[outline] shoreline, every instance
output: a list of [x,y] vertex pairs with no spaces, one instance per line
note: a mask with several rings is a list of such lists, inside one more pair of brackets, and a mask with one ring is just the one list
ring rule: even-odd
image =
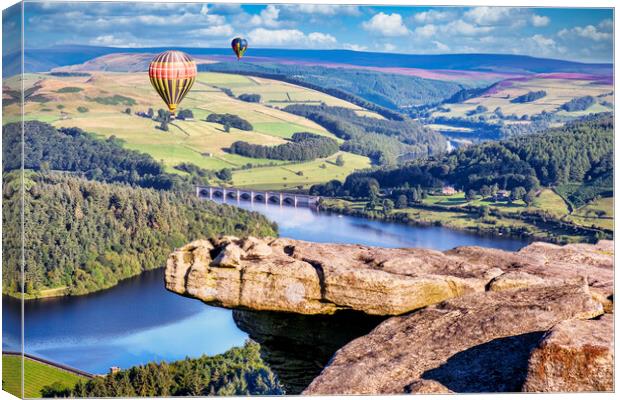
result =
[[[438,211],[435,207],[429,206],[409,207],[405,209],[394,209],[387,216],[380,211],[373,211],[371,216],[367,210],[350,207],[353,203],[349,200],[334,198],[320,205],[319,211],[334,215],[344,215],[389,223],[401,224],[405,226],[426,227],[438,227],[482,237],[501,239],[515,238],[524,239],[530,242],[541,241],[557,244],[563,244],[579,242],[594,243],[597,239],[592,237],[571,235],[567,232],[563,234],[554,234],[548,230],[542,230],[547,233],[543,235],[527,231],[531,227],[542,229],[535,224],[512,216],[499,214],[501,221],[517,221],[522,225],[506,224],[502,225],[488,224],[473,218],[474,222],[467,225],[458,225],[453,222],[459,218],[466,217],[473,217],[472,213],[465,209],[459,210],[447,209]],[[84,296],[111,289],[127,279],[138,277],[144,273],[166,267],[162,266],[141,271],[136,274],[119,279],[115,284],[84,293],[70,295],[68,287],[50,288],[40,291],[48,293],[33,295],[28,295],[24,293],[11,293],[3,291],[2,295],[17,300],[29,301]],[[454,217],[444,220],[436,217],[437,212]],[[420,213],[427,213],[423,218]],[[577,228],[585,231],[587,228]]]
[[[81,297],[99,293],[103,291],[113,289],[121,283],[129,279],[135,278],[145,273],[165,268],[165,264],[159,267],[143,270],[136,274],[118,279],[116,283],[110,286],[99,288],[97,290],[86,292],[87,293],[71,294],[67,293],[68,288],[53,288],[44,289],[44,291],[50,291],[59,292],[54,294],[39,296],[27,295],[24,293],[10,293],[3,291],[1,296],[6,296],[12,299],[16,300],[31,301],[63,298],[76,297]],[[63,291],[59,290],[63,289]]]
[[[552,227],[545,229],[529,221],[500,213],[490,216],[499,216],[498,220],[505,221],[509,220],[518,221],[519,224],[511,224],[497,225],[497,221],[487,224],[482,220],[473,218],[474,214],[465,209],[458,210],[452,209],[444,209],[438,210],[437,207],[429,206],[409,207],[405,209],[393,209],[387,216],[381,211],[367,211],[363,209],[353,207],[351,201],[342,199],[331,199],[326,203],[321,204],[320,209],[325,212],[395,223],[411,226],[425,227],[436,226],[457,231],[495,238],[503,238],[508,237],[526,239],[532,242],[541,241],[560,245],[572,243],[593,243],[601,239],[613,240],[613,232],[600,231],[612,237],[598,238],[586,235],[578,235],[568,232],[568,225],[562,233],[554,232]],[[458,218],[470,218],[473,222],[467,225],[458,225],[453,222]],[[569,226],[574,231],[591,231],[590,228],[574,225]],[[546,233],[544,235],[528,231],[532,226]],[[436,217],[438,212],[452,217],[446,220]],[[562,221],[558,221],[557,224],[569,225]],[[426,219],[421,217],[421,213],[426,213]]]

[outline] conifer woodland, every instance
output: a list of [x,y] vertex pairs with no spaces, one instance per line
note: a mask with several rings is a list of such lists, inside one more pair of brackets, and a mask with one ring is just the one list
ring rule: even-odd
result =
[[[58,130],[46,124],[34,122],[26,124],[25,138],[26,170],[24,174],[24,235],[25,255],[24,272],[26,297],[43,296],[51,290],[60,290],[60,294],[81,295],[114,286],[121,280],[165,265],[166,258],[173,249],[193,240],[221,234],[248,235],[276,235],[276,228],[261,215],[224,205],[201,201],[192,194],[189,179],[165,173],[161,165],[146,155],[123,149],[115,139],[100,140],[79,130]],[[15,295],[20,293],[21,242],[20,216],[22,193],[19,166],[19,126],[7,125],[3,133],[4,168],[3,175],[3,248],[3,293]]]
[[274,395],[280,395],[284,392],[277,379],[260,357],[259,345],[249,340],[243,347],[236,347],[220,355],[186,359],[170,363],[150,363],[78,383],[72,388],[59,388],[49,387],[44,390],[44,397],[122,397],[209,396]]

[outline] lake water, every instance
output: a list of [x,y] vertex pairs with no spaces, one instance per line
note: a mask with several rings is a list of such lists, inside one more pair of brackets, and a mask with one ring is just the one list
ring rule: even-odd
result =
[[[206,354],[211,355],[221,353],[236,345],[242,345],[248,336],[238,329],[233,321],[231,311],[205,305],[199,301],[182,297],[164,290],[163,270],[159,269],[122,282],[114,288],[86,296],[57,298],[29,301],[25,303],[25,351],[61,363],[93,373],[106,373],[111,366],[127,367],[152,361],[169,361]],[[508,250],[516,250],[527,244],[526,240],[480,236],[439,227],[422,228],[352,217],[317,213],[309,209],[244,202],[238,202],[239,207],[259,211],[278,224],[280,236],[310,241],[363,244],[390,247],[425,247],[442,250],[465,245],[492,247]],[[3,295],[3,350],[19,350],[20,302]]]

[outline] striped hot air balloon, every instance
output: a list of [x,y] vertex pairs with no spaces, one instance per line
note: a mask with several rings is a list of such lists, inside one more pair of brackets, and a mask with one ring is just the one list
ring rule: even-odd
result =
[[239,60],[244,54],[248,47],[248,43],[247,40],[239,37],[237,37],[232,40],[231,45],[232,48],[236,55],[238,59]]
[[191,88],[197,75],[197,71],[196,64],[190,56],[183,52],[170,50],[162,53],[156,56],[151,62],[149,66],[149,75],[151,83],[157,92],[167,105],[173,116],[175,115],[176,108]]

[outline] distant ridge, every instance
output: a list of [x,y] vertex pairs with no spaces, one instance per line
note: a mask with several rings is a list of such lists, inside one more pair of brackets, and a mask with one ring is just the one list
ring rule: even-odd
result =
[[[582,63],[564,60],[540,58],[520,55],[500,54],[448,54],[430,55],[408,54],[391,54],[343,50],[259,49],[253,48],[244,59],[250,62],[270,62],[286,60],[305,62],[338,63],[374,67],[417,68],[433,70],[438,69],[446,69],[470,71],[512,73],[534,73],[567,72],[584,73],[600,75],[611,75],[613,71],[613,63]],[[79,45],[64,45],[43,49],[26,49],[25,54],[25,72],[45,72],[57,67],[83,63],[94,58],[113,53],[156,53],[170,49],[170,47],[134,48],[103,47]],[[223,56],[234,57],[229,48],[196,48],[174,47],[195,56]],[[16,54],[4,54],[5,67],[9,65],[10,58],[14,58]],[[11,68],[6,68],[3,76],[9,76],[19,72]]]

